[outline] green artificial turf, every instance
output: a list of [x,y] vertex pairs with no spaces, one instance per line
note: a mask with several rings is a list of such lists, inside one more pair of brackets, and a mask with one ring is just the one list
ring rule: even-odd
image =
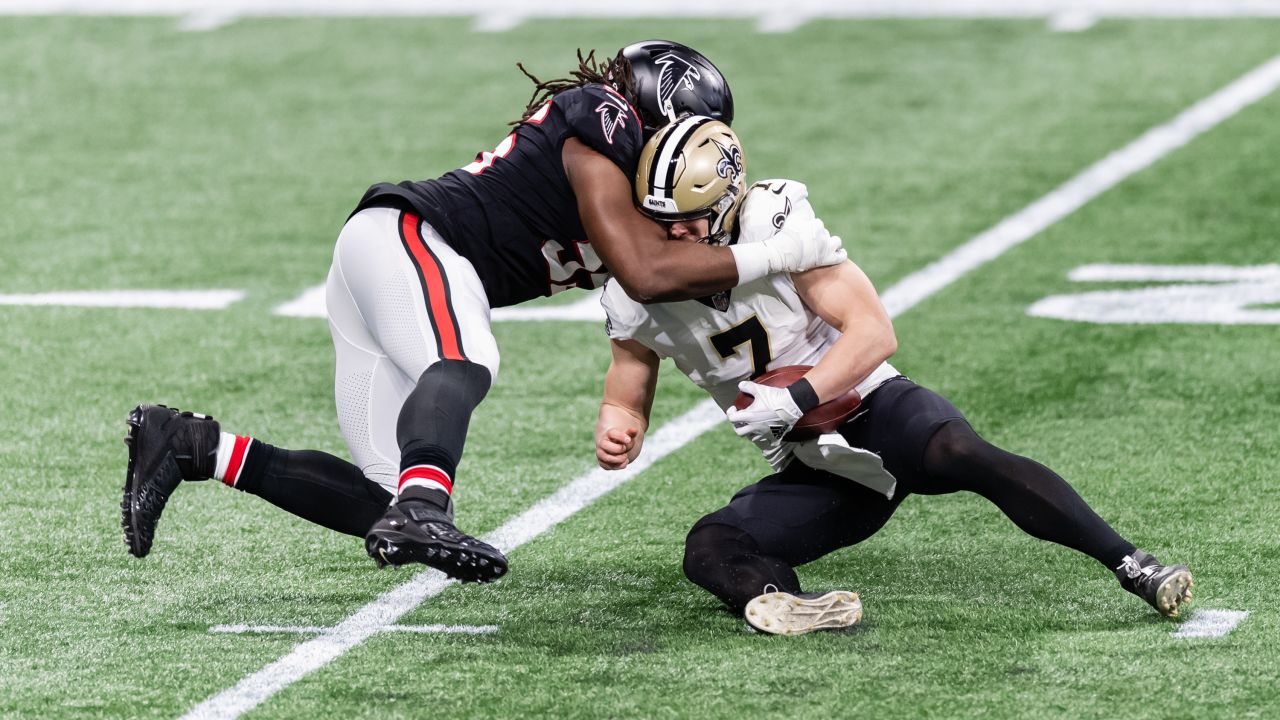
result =
[[[148,559],[127,556],[118,525],[125,414],[138,402],[163,402],[214,414],[230,430],[282,446],[345,453],[332,405],[332,351],[324,322],[270,314],[323,279],[340,224],[371,182],[435,176],[496,145],[529,96],[517,59],[544,78],[570,70],[576,46],[612,49],[643,36],[675,36],[711,56],[732,82],[750,176],[806,181],[816,210],[883,290],[1275,54],[1280,23],[1249,21],[1105,21],[1084,33],[1052,34],[1038,21],[821,21],[786,34],[756,35],[749,23],[534,21],[502,35],[473,33],[466,19],[244,20],[209,33],[179,33],[170,19],[4,17],[0,31],[0,294],[117,289],[245,289],[246,298],[223,311],[1,307],[0,466],[0,717],[174,717],[291,651],[300,636],[209,634],[214,624],[333,625],[414,574],[376,570],[357,539],[331,534],[213,482],[176,492]],[[879,536],[801,569],[806,586],[860,591],[867,617],[853,632],[784,639],[754,635],[680,574],[686,529],[767,470],[754,449],[720,426],[512,554],[512,575],[489,587],[451,587],[403,617],[402,624],[499,625],[495,635],[379,634],[263,703],[249,717],[483,717],[1268,718],[1280,713],[1280,621],[1269,601],[1280,589],[1275,463],[1280,457],[1280,345],[1275,326],[1099,325],[1028,317],[1026,307],[1047,295],[1135,285],[1073,284],[1066,273],[1089,263],[1258,265],[1277,262],[1280,198],[1273,167],[1280,150],[1280,97],[1267,98],[897,319],[899,369],[952,399],[988,439],[1054,467],[1130,540],[1197,573],[1197,607],[1250,611],[1251,616],[1226,638],[1185,640],[1090,559],[1026,536],[977,496],[911,497]],[[593,467],[591,433],[609,349],[595,323],[496,323],[502,374],[474,418],[457,491],[459,524],[479,534],[493,529]],[[702,399],[686,380],[664,368],[655,427]]]

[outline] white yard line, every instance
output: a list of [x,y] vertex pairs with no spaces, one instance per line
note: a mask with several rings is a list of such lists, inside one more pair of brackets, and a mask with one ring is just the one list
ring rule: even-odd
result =
[[882,296],[882,301],[892,315],[904,312],[976,268],[1024,242],[1078,209],[1094,198],[1272,92],[1280,85],[1280,55],[1191,107],[1169,122],[1153,128],[1125,147],[1112,153],[1045,196],[921,270],[909,275]]
[[1229,633],[1249,615],[1249,611],[1241,611],[1214,609],[1195,610],[1188,619],[1181,624],[1176,632],[1170,634],[1172,638],[1191,638],[1220,637]]
[[[601,290],[594,290],[570,303],[542,305],[528,304],[520,306],[497,308],[491,311],[491,322],[560,321],[585,321],[603,323],[606,316],[600,302]],[[325,284],[320,284],[307,289],[296,298],[275,308],[273,313],[282,316],[324,319],[326,315],[325,298]]]
[[[913,274],[884,293],[889,314],[897,316],[979,266],[1066,216],[1069,212],[1270,92],[1280,80],[1280,58],[1276,58],[1165,124],[1151,130],[1135,142],[963,246],[962,260],[947,263],[948,270]],[[245,677],[236,685],[205,700],[184,716],[187,720],[238,717],[365,640],[453,583],[436,571],[423,571],[402,585],[378,597],[325,634],[300,644],[284,657]],[[646,449],[635,464],[621,473],[595,470],[579,478],[484,538],[509,553],[646,469],[650,464],[690,443],[722,420],[722,412],[708,399],[664,426],[646,440]],[[1108,163],[1117,155],[1127,155],[1124,162]],[[1087,184],[1080,181],[1085,175],[1094,179]]]
[[[290,626],[234,624],[213,626],[209,629],[209,633],[241,634],[326,634],[335,628],[318,626]],[[495,625],[474,626],[454,625],[440,625],[390,625],[379,629],[380,632],[398,632],[432,634],[495,634],[499,628]]]
[[[183,716],[188,719],[235,718],[252,709],[277,692],[341,655],[374,634],[394,625],[398,619],[428,598],[438,594],[454,582],[435,570],[423,570],[405,583],[379,597],[336,626],[301,644],[283,658],[248,676],[235,686],[209,698]],[[644,453],[627,470],[612,472],[597,469],[575,480],[486,536],[484,540],[508,553],[545,532],[558,523],[723,421],[723,413],[711,401],[704,401],[683,415],[669,422],[646,440]]]
[[0,305],[56,306],[130,308],[161,308],[215,310],[224,309],[244,298],[244,290],[112,290],[108,291],[77,291],[0,295]]

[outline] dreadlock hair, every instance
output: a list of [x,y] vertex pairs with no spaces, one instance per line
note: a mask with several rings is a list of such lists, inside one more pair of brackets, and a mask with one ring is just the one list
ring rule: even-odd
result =
[[509,124],[516,125],[528,119],[539,110],[547,100],[564,91],[590,84],[603,84],[613,88],[635,106],[634,77],[630,62],[620,51],[613,58],[606,61],[596,61],[594,49],[584,57],[582,50],[578,48],[577,55],[579,65],[577,69],[570,72],[570,77],[560,78],[544,81],[540,80],[526,69],[522,63],[517,62],[517,68],[534,83],[535,88],[521,119]]

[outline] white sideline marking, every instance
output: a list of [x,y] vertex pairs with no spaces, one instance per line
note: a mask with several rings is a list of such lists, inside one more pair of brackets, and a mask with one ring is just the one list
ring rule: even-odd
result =
[[[532,321],[586,321],[604,323],[605,314],[600,302],[601,291],[597,289],[570,303],[558,305],[498,308],[491,311],[491,322]],[[273,312],[277,315],[294,317],[325,318],[325,286],[321,284],[307,289],[297,298],[276,308]]]
[[55,306],[131,308],[165,308],[211,310],[225,309],[245,296],[243,290],[200,290],[188,291],[166,290],[118,290],[114,291],[82,291],[0,295],[0,305]]
[[1280,83],[1280,56],[1277,56],[1210,96],[1195,104],[1169,122],[1151,129],[1125,147],[1110,154],[1053,191],[921,270],[911,274],[882,296],[883,305],[893,314],[905,311],[981,265],[1024,242],[1081,207],[1094,198],[1272,92]]
[[[281,690],[348,651],[428,598],[439,593],[453,583],[437,571],[423,571],[402,585],[382,595],[354,613],[327,634],[302,643],[284,657],[245,677],[236,685],[201,702],[182,718],[186,720],[239,717]],[[614,472],[592,470],[491,533],[486,539],[508,553],[643,471],[656,460],[683,447],[720,422],[724,415],[712,401],[706,399],[682,416],[663,426],[646,442],[647,450],[626,470]],[[910,303],[899,301],[885,307],[895,317],[960,277],[963,273],[905,292],[902,281],[890,288],[885,295],[914,298]],[[996,258],[1011,245],[984,254],[978,265]],[[1280,57],[1262,68],[1280,68]],[[1235,104],[1233,113],[1248,104]],[[1171,153],[1180,143],[1163,150]],[[1244,77],[1256,77],[1257,69]]]
[[1211,609],[1195,610],[1188,619],[1182,623],[1176,632],[1171,633],[1171,637],[1180,638],[1221,637],[1229,633],[1251,614],[1247,611],[1242,611]]
[[[290,17],[313,16],[348,17],[474,16],[524,19],[543,18],[763,18],[780,13],[777,0],[705,0],[696,3],[685,0],[616,0],[607,4],[592,0],[545,0],[536,3],[511,0],[384,0],[375,4],[362,0],[0,0],[0,15],[72,15],[180,16],[216,12],[228,17]],[[786,5],[789,11],[809,19],[942,18],[1047,18],[1069,12],[1088,12],[1100,17],[1205,18],[1280,17],[1280,4],[1274,0],[794,0]]]
[[[330,632],[333,628],[317,626],[287,626],[235,624],[214,626],[209,629],[209,633],[248,634],[271,634],[275,633],[294,634],[324,634]],[[389,625],[378,630],[382,632],[433,633],[452,634],[495,634],[499,628],[495,625],[473,626],[425,625]]]

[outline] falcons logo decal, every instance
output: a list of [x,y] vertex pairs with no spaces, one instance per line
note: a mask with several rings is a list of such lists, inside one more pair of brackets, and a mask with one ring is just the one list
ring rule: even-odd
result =
[[661,67],[657,91],[659,106],[667,116],[669,120],[674,120],[674,112],[671,101],[675,93],[680,89],[681,85],[692,91],[694,87],[694,82],[701,79],[701,73],[697,67],[673,53],[668,52],[653,61]]
[[624,126],[629,109],[624,100],[611,97],[603,102],[594,110],[600,115],[602,132],[607,142],[613,145],[613,138],[617,129]]
[[712,141],[723,157],[717,162],[716,169],[717,175],[722,178],[739,177],[743,171],[743,160],[740,148],[736,145],[731,145],[727,147],[714,139]]

